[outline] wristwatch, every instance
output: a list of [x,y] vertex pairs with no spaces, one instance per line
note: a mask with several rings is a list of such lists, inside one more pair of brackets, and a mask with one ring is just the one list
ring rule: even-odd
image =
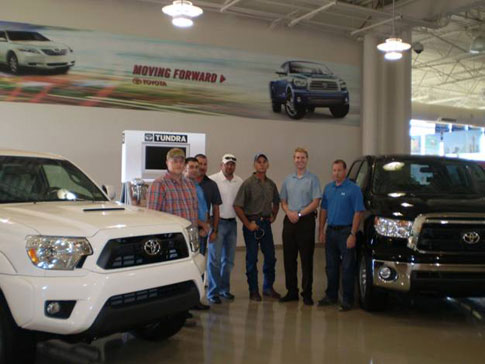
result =
[[350,236],[355,236],[355,233],[351,231],[350,234]]
[[298,217],[301,218],[302,217],[301,210],[299,210],[298,213]]

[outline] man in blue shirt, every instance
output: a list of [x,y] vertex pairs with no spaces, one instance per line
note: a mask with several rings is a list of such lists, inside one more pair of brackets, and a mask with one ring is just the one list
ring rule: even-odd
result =
[[[347,171],[345,162],[339,159],[332,163],[332,176],[334,181],[326,185],[322,198],[319,222],[319,239],[326,247],[326,265],[327,283],[326,296],[318,302],[319,306],[336,304],[338,299],[340,261],[342,261],[342,302],[339,308],[343,312],[351,309],[353,303],[354,283],[354,273],[356,261],[355,247],[356,243],[356,236],[364,209],[363,198],[360,187],[346,178]],[[327,230],[324,229],[327,221]]]
[[293,161],[296,168],[295,173],[289,175],[284,181],[280,192],[281,206],[286,215],[284,220],[283,233],[283,244],[284,262],[287,293],[279,302],[298,301],[297,263],[298,253],[300,254],[302,269],[302,297],[305,305],[313,305],[312,293],[313,273],[313,261],[315,242],[315,226],[316,210],[319,204],[321,195],[320,183],[317,176],[307,171],[308,153],[305,148],[296,148],[293,157]]

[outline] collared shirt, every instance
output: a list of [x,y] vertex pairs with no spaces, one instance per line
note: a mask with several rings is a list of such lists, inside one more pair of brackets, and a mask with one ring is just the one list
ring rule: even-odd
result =
[[194,182],[195,184],[198,202],[198,219],[203,222],[207,221],[208,215],[208,209],[207,204],[205,198],[204,192],[202,188],[199,183]]
[[321,198],[321,189],[320,182],[317,176],[308,171],[307,171],[299,178],[296,173],[290,174],[283,182],[280,194],[280,198],[287,201],[289,210],[294,211],[299,211],[306,207],[316,198]]
[[322,197],[321,208],[327,211],[327,220],[329,226],[334,226],[351,225],[352,223],[355,212],[364,211],[363,195],[359,186],[347,179],[345,179],[341,185],[337,186],[335,181],[330,183],[325,186],[324,192]]
[[157,178],[151,185],[147,194],[147,208],[161,211],[173,214],[189,220],[194,226],[197,226],[198,208],[198,203],[195,185],[192,181],[182,176],[180,180],[174,178],[167,172],[165,175]]
[[235,206],[241,207],[246,215],[256,215],[266,217],[271,216],[272,212],[273,204],[278,205],[280,200],[276,184],[270,179],[266,177],[262,181],[254,174],[245,180],[241,186],[234,201]]
[[233,206],[235,198],[239,189],[242,184],[242,180],[239,176],[235,175],[233,176],[232,180],[228,180],[221,171],[220,172],[212,175],[210,177],[213,181],[217,183],[222,201],[220,208],[220,217],[226,219],[237,217],[236,216]]
[[211,179],[206,175],[205,174],[202,180],[201,179],[200,185],[204,192],[205,200],[207,204],[209,210],[209,212],[212,206],[213,205],[221,205],[222,203],[221,197],[217,184]]

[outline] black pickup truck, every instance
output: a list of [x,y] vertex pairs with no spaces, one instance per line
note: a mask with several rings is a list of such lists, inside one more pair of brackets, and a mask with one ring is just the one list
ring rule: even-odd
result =
[[400,155],[366,156],[354,162],[347,176],[362,188],[366,209],[362,228],[358,235],[358,283],[361,307],[371,310],[384,308],[389,291],[447,296],[485,296],[485,172],[480,165],[472,161],[439,157]]

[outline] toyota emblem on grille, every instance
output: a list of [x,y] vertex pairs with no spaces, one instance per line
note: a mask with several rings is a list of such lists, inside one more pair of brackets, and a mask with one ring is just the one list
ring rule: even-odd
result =
[[144,243],[143,248],[146,254],[150,256],[156,256],[161,250],[161,241],[158,239],[152,239],[148,240]]
[[466,243],[472,245],[478,243],[480,240],[480,235],[476,232],[467,232],[462,235],[462,240]]

